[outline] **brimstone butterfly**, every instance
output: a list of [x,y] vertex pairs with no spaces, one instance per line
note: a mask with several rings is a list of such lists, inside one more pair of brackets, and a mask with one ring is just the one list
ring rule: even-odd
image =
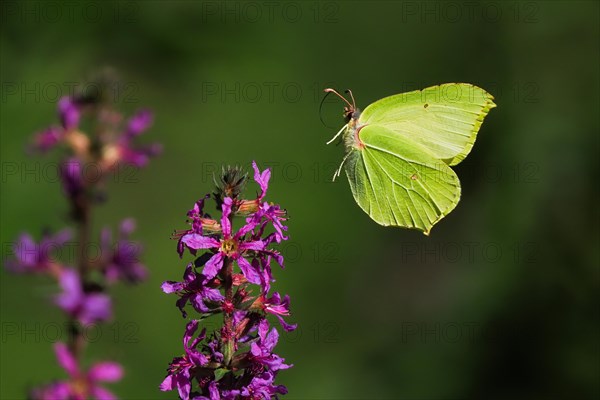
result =
[[450,167],[459,164],[470,152],[484,118],[491,108],[495,107],[493,96],[477,86],[464,83],[448,83],[419,90],[395,95],[378,100],[361,111],[356,108],[353,94],[348,89],[352,103],[333,89],[324,89],[328,93],[334,93],[346,103],[344,110],[345,125],[328,143],[332,142],[342,133],[346,154],[334,177],[339,176],[344,165],[355,201],[375,222],[385,226],[395,226],[419,230],[428,235],[432,227],[455,208],[460,198],[461,189],[458,177]]

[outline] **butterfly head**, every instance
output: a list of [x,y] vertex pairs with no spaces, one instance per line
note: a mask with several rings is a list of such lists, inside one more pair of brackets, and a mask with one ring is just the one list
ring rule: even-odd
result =
[[334,89],[328,88],[323,91],[328,94],[333,93],[345,102],[346,105],[344,107],[343,116],[346,123],[350,122],[352,120],[356,120],[360,115],[360,110],[356,107],[354,98],[351,90],[349,89],[345,90],[345,94],[349,94],[352,101],[351,103],[343,96]]

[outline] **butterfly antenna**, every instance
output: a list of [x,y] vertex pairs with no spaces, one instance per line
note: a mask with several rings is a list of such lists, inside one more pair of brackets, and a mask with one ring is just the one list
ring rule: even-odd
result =
[[353,104],[352,105],[353,109],[356,109],[356,105],[354,97],[352,91],[350,89],[346,89],[345,92],[345,93],[350,95]]
[[324,88],[324,92],[329,93],[333,93],[336,95],[346,103],[349,107],[353,107],[353,106],[346,98],[341,95],[334,89],[330,88],[326,88],[325,90]]
[[335,127],[329,126],[325,123],[325,122],[323,118],[322,111],[322,107],[325,101],[330,92],[327,92],[327,93],[323,98],[320,103],[319,108],[319,114],[320,120],[323,125],[324,126],[328,128],[333,128]]

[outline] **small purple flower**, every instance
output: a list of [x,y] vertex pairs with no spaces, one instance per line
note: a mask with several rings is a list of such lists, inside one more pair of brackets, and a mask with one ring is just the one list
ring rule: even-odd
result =
[[252,166],[254,170],[254,179],[261,189],[261,193],[258,197],[258,202],[261,202],[266,195],[267,190],[269,181],[271,176],[271,172],[269,168],[266,169],[261,173],[255,161],[253,161]]
[[58,105],[58,110],[62,125],[65,130],[70,130],[78,127],[80,116],[80,111],[78,106],[70,96],[64,96],[59,100]]
[[209,396],[197,396],[192,399],[193,400],[221,400],[220,392],[219,391],[217,382],[212,381],[208,386],[208,391]]
[[150,126],[153,118],[151,112],[147,110],[142,110],[130,119],[126,130],[116,142],[117,161],[133,165],[137,167],[142,167],[146,166],[150,158],[156,156],[162,152],[162,145],[155,143],[149,145],[137,146],[133,143],[133,139],[138,136]]
[[203,216],[203,211],[204,203],[206,199],[210,198],[209,193],[200,199],[194,204],[193,208],[188,211],[187,214],[191,221],[189,221],[191,229],[179,231],[175,231],[173,237],[178,237],[177,250],[180,257],[182,257],[185,249],[185,246],[181,239],[188,234],[195,233],[199,235],[203,235],[203,220],[207,220]]
[[[65,369],[69,376],[69,381],[56,383],[52,389],[52,394],[56,394],[63,395],[66,391],[68,395],[67,399],[84,400],[91,396],[99,400],[112,400],[117,398],[111,392],[99,385],[102,382],[117,382],[123,377],[123,369],[118,363],[112,362],[98,362],[91,366],[87,372],[81,371],[76,359],[70,352],[65,344],[60,342],[55,344],[55,351],[58,362]],[[64,397],[57,397],[61,399]]]
[[39,133],[34,136],[32,145],[31,145],[30,149],[41,153],[45,153],[53,148],[65,138],[64,130],[55,126],[52,126]]
[[265,319],[260,321],[258,328],[258,340],[252,343],[250,349],[249,358],[251,362],[259,364],[268,368],[269,370],[274,371],[291,368],[291,365],[284,364],[284,359],[272,352],[277,343],[280,336],[275,328],[273,328],[269,331],[269,325],[267,320]]
[[65,382],[53,382],[53,383],[39,387],[35,388],[30,391],[28,398],[34,400],[70,400],[71,390],[69,384]]
[[290,299],[289,295],[285,295],[283,301],[279,293],[275,292],[271,298],[265,298],[264,294],[258,300],[261,304],[264,311],[269,314],[275,315],[284,329],[289,332],[294,330],[297,328],[297,324],[289,324],[284,321],[283,316],[289,316],[290,314],[289,307]]
[[175,357],[169,367],[167,376],[159,386],[161,391],[168,391],[177,389],[182,400],[188,400],[190,395],[191,387],[191,382],[193,374],[195,368],[205,366],[210,360],[195,348],[205,337],[205,330],[202,331],[197,338],[191,341],[192,337],[198,329],[199,321],[193,320],[187,324],[185,333],[183,339],[185,354],[181,357]]
[[118,280],[122,280],[131,283],[137,283],[146,279],[148,274],[146,267],[138,261],[141,251],[141,246],[138,242],[130,241],[129,237],[135,229],[135,221],[132,219],[125,219],[121,224],[117,242],[113,246],[111,238],[111,233],[109,229],[105,228],[102,233],[102,254],[106,264],[105,270],[107,279],[109,283],[113,283]]
[[[288,392],[285,386],[273,384],[277,371],[292,367],[283,358],[273,352],[279,338],[278,330],[270,327],[266,314],[274,314],[285,331],[295,330],[296,326],[286,323],[283,317],[289,316],[289,295],[283,298],[276,292],[269,298],[270,285],[273,280],[270,263],[274,258],[283,268],[283,256],[267,246],[288,239],[285,233],[286,211],[275,204],[263,202],[271,175],[269,168],[261,172],[253,161],[254,179],[260,187],[260,192],[254,200],[245,200],[240,197],[246,178],[236,166],[225,169],[213,197],[222,214],[219,223],[202,213],[208,195],[197,202],[188,214],[191,229],[175,232],[174,237],[179,238],[177,251],[181,257],[186,247],[194,256],[200,250],[207,250],[193,262],[188,264],[182,282],[165,281],[161,287],[165,293],[177,293],[180,297],[176,304],[186,318],[184,307],[189,303],[205,318],[217,313],[223,313],[223,325],[199,348],[206,359],[199,363],[190,359],[188,352],[205,339],[204,331],[190,347],[189,340],[199,324],[189,325],[184,340],[186,355],[173,359],[168,375],[160,386],[162,391],[178,389],[181,399],[206,400],[270,400]],[[234,216],[245,216],[245,224],[234,233],[231,224]],[[242,274],[228,270],[223,270],[226,261],[230,263],[236,261]],[[261,295],[252,295],[251,284],[260,285]],[[194,265],[204,265],[202,273],[196,272]],[[265,232],[272,225],[272,232]]]
[[268,371],[252,378],[251,383],[236,392],[245,399],[264,399],[266,400],[271,399],[278,394],[287,394],[287,388],[283,385],[274,385],[275,373]]
[[63,292],[56,297],[56,304],[72,317],[75,318],[83,324],[88,324],[108,320],[111,316],[111,300],[108,295],[101,293],[87,293],[83,290],[79,275],[74,269],[63,269],[59,278],[59,282]]
[[130,137],[138,136],[145,131],[152,125],[153,121],[153,115],[151,111],[146,109],[142,109],[130,118],[127,124],[126,135]]
[[207,279],[212,279],[217,275],[223,266],[224,257],[229,257],[237,262],[247,280],[252,283],[260,284],[260,275],[243,255],[245,251],[250,250],[259,252],[264,250],[264,244],[262,240],[244,241],[243,237],[255,227],[252,223],[246,224],[233,236],[232,231],[231,223],[229,219],[231,213],[232,199],[227,197],[223,200],[221,225],[223,237],[220,241],[212,237],[203,236],[197,233],[186,234],[181,238],[181,242],[191,250],[195,251],[199,249],[214,249],[218,251],[206,262],[203,272]]
[[71,158],[60,164],[60,175],[64,192],[71,198],[75,198],[84,190],[84,182],[81,163],[79,159],[75,158]]
[[167,281],[163,283],[161,287],[165,293],[178,293],[181,297],[176,303],[184,318],[188,316],[184,309],[185,305],[189,302],[198,313],[210,313],[212,310],[207,303],[221,303],[225,298],[218,289],[212,288],[205,286],[206,277],[195,272],[193,267],[193,263],[189,263],[185,271],[182,282]]
[[52,258],[52,253],[66,244],[71,238],[71,232],[67,228],[53,235],[44,235],[39,244],[36,244],[32,237],[26,233],[22,234],[13,247],[13,250],[15,258],[7,261],[6,266],[9,271],[17,273],[46,272],[56,263]]

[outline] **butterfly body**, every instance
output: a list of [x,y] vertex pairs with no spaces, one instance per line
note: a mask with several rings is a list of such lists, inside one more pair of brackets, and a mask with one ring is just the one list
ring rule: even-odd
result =
[[366,107],[362,113],[352,104],[345,100],[348,105],[343,111],[347,123],[343,135],[346,152],[343,163],[355,201],[374,221],[385,226],[395,226],[419,230],[428,235],[433,226],[456,207],[460,198],[461,190],[459,179],[450,167],[462,161],[472,149],[477,133],[488,111],[495,106],[492,95],[477,87],[469,84],[446,84],[384,98]]

